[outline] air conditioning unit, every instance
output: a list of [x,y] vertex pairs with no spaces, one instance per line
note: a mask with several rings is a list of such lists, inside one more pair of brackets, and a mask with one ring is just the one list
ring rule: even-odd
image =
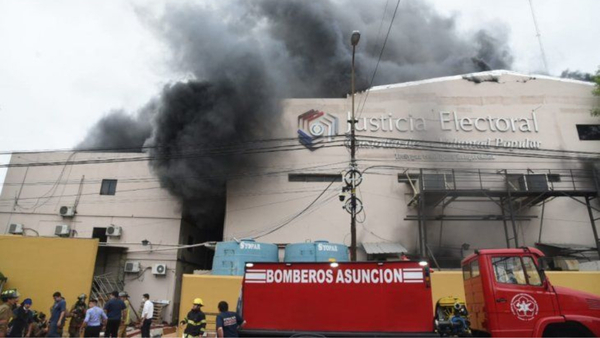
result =
[[23,234],[24,230],[23,229],[23,224],[11,224],[10,223],[8,232],[11,234]]
[[55,229],[55,235],[58,236],[64,237],[65,236],[69,236],[71,230],[69,225],[57,225]]
[[124,272],[129,273],[137,273],[141,271],[140,262],[138,261],[127,261],[125,264]]
[[122,229],[120,226],[110,225],[106,230],[106,235],[109,237],[117,237],[121,236]]
[[167,268],[166,264],[154,264],[152,268],[152,273],[155,275],[166,275],[167,269]]
[[61,207],[59,210],[59,214],[63,217],[74,217],[75,215],[75,209],[74,207],[62,206]]

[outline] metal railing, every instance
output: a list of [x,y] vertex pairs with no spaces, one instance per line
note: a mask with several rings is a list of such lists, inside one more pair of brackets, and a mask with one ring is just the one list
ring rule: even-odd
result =
[[418,177],[421,181],[419,185],[423,191],[458,190],[509,191],[516,192],[570,191],[598,191],[598,175],[594,170],[572,169],[516,170],[464,169],[420,169],[418,174],[412,172],[410,177]]

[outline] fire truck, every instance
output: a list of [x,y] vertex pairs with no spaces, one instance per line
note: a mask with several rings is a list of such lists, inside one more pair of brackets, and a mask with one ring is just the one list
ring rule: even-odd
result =
[[350,336],[427,336],[454,335],[513,336],[600,336],[600,297],[586,293],[552,285],[539,265],[543,255],[539,250],[531,248],[515,249],[495,249],[477,250],[462,261],[466,306],[457,301],[450,313],[441,299],[434,310],[431,286],[431,270],[425,262],[405,261],[391,262],[247,263],[238,310],[247,323],[239,332],[244,336],[296,336],[301,337]]

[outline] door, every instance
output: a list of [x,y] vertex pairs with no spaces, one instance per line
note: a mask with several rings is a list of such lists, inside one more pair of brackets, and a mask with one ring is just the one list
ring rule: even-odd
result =
[[547,283],[543,281],[535,264],[533,257],[529,256],[495,256],[491,257],[494,274],[494,297],[496,324],[491,330],[492,336],[530,336],[538,320],[555,314],[554,301],[555,294],[547,288]]

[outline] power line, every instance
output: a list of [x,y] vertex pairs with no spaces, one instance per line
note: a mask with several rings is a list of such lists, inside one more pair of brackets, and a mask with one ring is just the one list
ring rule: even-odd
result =
[[[390,24],[379,55],[378,60],[369,85],[369,88],[372,88],[374,81],[378,68],[380,62],[391,31],[392,26],[401,0],[398,0],[392,18],[390,22]],[[358,115],[358,118],[360,118],[369,95],[370,91],[371,90],[367,90],[362,106]],[[387,2],[386,4],[386,9],[387,7]]]
[[280,229],[289,224],[311,208],[336,181],[336,179],[333,179],[321,193],[310,203],[302,210],[293,217],[287,221],[271,229],[265,233],[258,236],[254,236],[255,240],[257,238],[263,237],[272,233]]

